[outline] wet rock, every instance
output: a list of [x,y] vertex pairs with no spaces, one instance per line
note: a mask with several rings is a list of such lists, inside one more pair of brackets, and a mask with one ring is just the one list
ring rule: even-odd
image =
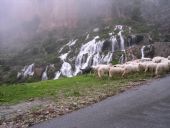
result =
[[146,47],[145,45],[144,52],[145,57],[149,58],[147,57],[152,58],[154,57],[154,51],[155,53],[154,46],[152,45],[147,45]]
[[35,67],[34,72],[35,77],[40,78],[41,78],[42,74],[43,74],[44,68],[42,67]]
[[112,42],[109,40],[105,40],[107,41],[104,41],[102,49],[103,53],[105,51],[112,51]]
[[170,42],[156,42],[153,44],[154,48],[154,56],[158,56],[167,57],[170,55],[170,49],[169,51],[170,47]]
[[152,40],[149,34],[145,33],[147,34],[143,33],[145,34],[134,34],[127,37],[127,43],[126,41],[127,45],[127,46],[140,45],[148,45],[152,43]]

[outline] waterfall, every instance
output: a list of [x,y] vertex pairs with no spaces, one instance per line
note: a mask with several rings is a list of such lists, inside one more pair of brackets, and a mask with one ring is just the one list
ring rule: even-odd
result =
[[123,30],[123,26],[121,25],[116,25],[114,29],[114,31],[118,30],[122,31],[120,30]]
[[87,34],[86,39],[84,40],[88,40],[90,36],[90,34]]
[[46,68],[42,75],[42,80],[48,80],[47,72],[48,70],[48,66],[46,66]]
[[71,40],[73,41],[69,41],[69,43],[68,43],[63,47],[68,46],[69,46],[70,51],[69,51],[66,53],[60,55],[59,57],[63,62],[62,66],[61,67],[60,71],[56,72],[55,74],[55,78],[53,79],[58,79],[61,75],[62,74],[64,76],[68,77],[72,77],[73,75],[72,67],[71,64],[70,64],[67,62],[66,61],[68,55],[71,51],[71,46],[75,45],[77,41],[78,40]]
[[70,47],[76,44],[77,40],[78,39],[74,40],[73,40],[66,44],[66,46],[69,46]]
[[85,63],[82,65],[82,69],[84,69],[88,67],[90,65],[92,65],[93,55],[89,55]]
[[112,61],[113,53],[110,53],[109,58],[108,56],[107,64],[108,64]]
[[66,54],[62,54],[61,56],[58,57],[63,61],[65,61],[69,53],[64,53]]
[[101,63],[101,60],[100,53],[98,53],[94,55],[93,60],[93,64],[91,65],[95,66]]
[[108,53],[105,57],[103,54],[102,63],[104,63],[109,64],[112,60],[113,53],[109,52]]
[[119,30],[118,36],[120,37],[120,45],[121,51],[125,51],[125,42],[122,34],[123,30],[123,26],[121,25],[116,25],[114,29],[114,31]]
[[119,60],[119,63],[122,64],[124,63],[124,55],[123,53]]
[[115,45],[117,42],[117,40],[115,36],[113,36],[111,37],[112,45],[112,52],[115,52]]
[[17,79],[19,79],[22,75],[21,71],[20,73],[19,71],[17,74]]
[[62,65],[62,66],[60,70],[62,75],[68,77],[73,77],[72,67],[71,66],[68,62],[64,62]]
[[28,77],[29,76],[33,76],[34,74],[34,64],[32,64],[28,66],[23,67],[25,68],[23,69],[22,70],[24,78]]
[[[110,37],[110,41],[108,41],[112,43],[107,46],[108,47],[109,46],[112,48],[108,48],[109,52],[108,50],[106,54],[106,49],[103,53],[102,51],[105,40],[96,40],[99,39],[99,36],[94,37],[92,40],[82,45],[79,52],[77,56],[73,57],[75,61],[75,67],[73,72],[72,68],[73,69],[71,64],[69,63],[71,59],[72,58],[68,58],[68,55],[74,50],[72,46],[76,44],[77,40],[72,40],[70,41],[66,44],[61,47],[58,52],[60,55],[59,57],[62,62],[62,65],[60,69],[55,74],[54,80],[55,79],[59,79],[60,76],[71,77],[78,75],[81,71],[81,69],[85,69],[89,67],[98,65],[99,64],[108,64],[112,61],[113,55],[116,49],[118,42],[116,38],[118,36],[120,37],[120,50],[125,52],[125,41],[122,34],[123,32],[123,27],[122,25],[118,25],[113,29],[117,32],[112,32],[108,33]],[[35,75],[34,74],[34,64],[28,66],[27,67],[26,65],[22,71],[24,77],[31,76]],[[48,80],[47,71],[50,65],[46,67],[46,68],[42,75],[42,80]],[[122,63],[125,61],[126,57],[125,56],[127,55],[122,54],[122,55],[120,58],[120,63]],[[85,41],[91,37],[89,33],[88,32]],[[66,50],[66,48],[69,49],[67,53],[61,53]],[[99,30],[97,27],[95,30],[94,28],[94,32],[98,32]],[[18,74],[18,77],[20,77],[20,74]],[[118,34],[117,33],[118,30]]]
[[125,44],[124,41],[125,43],[123,36],[122,37],[122,32],[121,30],[118,34],[120,37],[120,41],[121,51],[125,51]]
[[145,47],[144,45],[141,49],[141,55],[142,55],[141,59],[144,59],[145,58],[144,51]]
[[74,45],[76,44],[77,40],[78,39],[70,41],[68,43],[60,48],[59,53],[61,53],[66,46],[69,46],[69,48]]
[[54,80],[60,79],[59,78],[61,74],[60,70],[59,72],[58,70],[55,74]]
[[[103,45],[104,41],[97,41],[95,40],[99,38],[99,36],[96,36],[94,39],[83,45],[82,46],[78,55],[75,62],[75,71],[74,75],[76,75],[82,71],[79,69],[84,69],[88,67],[88,66],[92,66],[94,63],[94,65],[99,64],[100,59],[99,54],[102,50]],[[87,56],[87,58],[83,58],[85,57],[86,54]]]

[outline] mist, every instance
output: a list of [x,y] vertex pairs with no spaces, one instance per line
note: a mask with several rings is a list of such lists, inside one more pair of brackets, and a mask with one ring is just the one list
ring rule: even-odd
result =
[[50,31],[54,29],[61,28],[76,28],[79,22],[84,21],[93,17],[100,17],[105,15],[109,17],[111,16],[109,10],[110,0],[106,2],[102,0],[99,2],[96,0],[90,1],[92,0],[81,0],[77,2],[78,1],[72,0],[61,0],[63,1],[55,0],[49,0],[51,1],[45,0],[1,0],[0,3],[1,6],[0,11],[0,36],[1,34],[0,40],[1,46],[5,45],[9,47],[16,47],[16,43],[22,42],[20,46],[32,38],[35,34],[40,33],[44,31]]
[[[139,0],[92,0],[49,0],[1,0],[0,3],[1,6],[0,11],[0,48],[5,48],[7,49],[12,48],[16,48],[20,49],[21,47],[25,47],[35,36],[40,34],[44,32],[49,32],[55,29],[59,30],[63,28],[72,29],[76,29],[81,24],[88,24],[92,22],[104,22],[106,23],[114,19],[119,18],[129,18],[130,13],[132,10],[134,2],[139,1]],[[161,3],[157,0],[142,0],[142,6],[140,7],[142,11],[142,15],[149,19],[152,15],[152,19],[156,19],[154,15],[155,14],[155,10],[159,10]],[[167,1],[166,3],[162,5],[167,5],[167,3],[170,3],[166,0],[163,1]]]

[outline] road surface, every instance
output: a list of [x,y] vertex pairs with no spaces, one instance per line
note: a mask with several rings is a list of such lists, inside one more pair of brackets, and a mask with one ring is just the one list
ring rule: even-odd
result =
[[158,79],[151,82],[145,85],[131,89],[127,91],[116,96],[111,97],[101,102],[80,110],[58,118],[53,119],[49,121],[33,126],[33,128],[170,128],[170,76],[166,76],[165,78]]

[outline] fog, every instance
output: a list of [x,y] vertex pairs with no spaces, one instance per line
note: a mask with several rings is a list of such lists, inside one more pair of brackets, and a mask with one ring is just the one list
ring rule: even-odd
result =
[[19,44],[25,44],[25,42],[29,42],[29,38],[30,40],[35,34],[40,33],[44,31],[51,31],[52,29],[63,28],[76,28],[80,21],[86,22],[84,21],[93,17],[111,17],[110,5],[111,1],[111,0],[104,1],[102,0],[78,0],[80,1],[72,0],[37,0],[1,0],[0,3],[1,6],[0,11],[0,41],[1,47],[4,45],[11,47],[15,46],[16,47],[15,43],[23,42]]
[[[96,22],[96,20],[104,22],[108,22],[116,18],[128,18],[130,12],[133,5],[135,1],[141,1],[139,0],[0,0],[0,47],[2,48],[3,46],[7,48],[14,47],[16,48],[25,46],[25,44],[29,43],[31,39],[35,37],[35,35],[55,29],[67,28],[68,29],[73,29],[77,28],[80,24],[87,23],[92,21]],[[143,5],[141,8],[143,15],[148,18],[154,14],[155,8],[159,6],[160,4],[159,0],[143,0]],[[166,1],[168,0],[163,0]]]
[[51,1],[45,0],[1,0],[0,3],[1,7],[0,14],[1,19],[0,23],[1,27],[0,30],[6,30],[20,26],[24,23],[26,22],[30,22],[34,20],[41,20],[39,22],[39,28],[46,29],[53,27],[67,26],[68,22],[72,22],[73,28],[76,23],[79,17],[80,19],[85,16],[85,18],[93,16],[102,16],[102,13],[109,14],[111,2],[110,1],[112,0],[108,0],[104,2],[103,0],[79,0],[78,2],[75,0],[61,0],[63,1],[57,0],[49,0]]

